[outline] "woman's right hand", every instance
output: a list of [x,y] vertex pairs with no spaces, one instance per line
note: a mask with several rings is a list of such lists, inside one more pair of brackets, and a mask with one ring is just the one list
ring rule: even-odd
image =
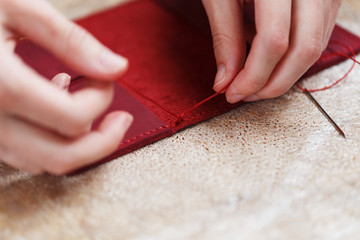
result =
[[[64,174],[75,169],[89,164],[110,154],[116,149],[132,121],[132,116],[124,112],[114,112],[107,115],[97,129],[89,132],[89,126],[108,106],[112,100],[113,92],[112,81],[120,76],[126,71],[128,64],[126,59],[112,52],[100,43],[85,30],[68,20],[43,0],[24,1],[20,0],[0,0],[0,148],[0,159],[10,165],[34,174],[46,172],[54,174]],[[13,51],[17,42],[21,37],[26,37],[51,52],[70,67],[82,74],[99,80],[90,82],[86,88],[71,94],[58,87],[69,81],[67,76],[58,76],[53,80],[54,84],[45,79],[24,64]]]

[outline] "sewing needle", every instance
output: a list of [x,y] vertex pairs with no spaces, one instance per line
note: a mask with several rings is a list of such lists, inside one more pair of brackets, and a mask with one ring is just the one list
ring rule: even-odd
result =
[[339,134],[345,138],[345,134],[344,133],[342,130],[336,123],[329,115],[321,106],[308,90],[305,87],[304,92],[306,95],[314,104],[319,110],[328,120],[334,127]]

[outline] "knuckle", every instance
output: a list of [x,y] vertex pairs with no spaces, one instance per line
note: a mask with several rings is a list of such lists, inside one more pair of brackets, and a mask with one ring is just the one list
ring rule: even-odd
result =
[[267,42],[268,43],[267,46],[270,51],[277,55],[284,55],[288,49],[289,45],[289,36],[285,32],[277,31],[273,33],[272,33],[268,39]]
[[227,34],[219,32],[213,34],[213,46],[215,50],[218,49],[222,49],[222,48],[230,45],[234,43],[235,39],[234,39]]
[[260,89],[264,86],[264,83],[262,81],[256,80],[252,80],[245,83],[245,87],[243,88],[242,92],[246,89],[245,95],[249,95],[253,93],[254,93]]
[[70,127],[74,132],[78,131],[82,132],[85,129],[87,129],[88,125],[91,124],[91,120],[90,120],[82,115],[83,116],[78,116],[73,122]]
[[69,24],[65,31],[65,52],[70,52],[75,50],[73,49],[78,49],[80,45],[81,46],[84,45],[88,39],[88,33],[86,30],[79,26],[73,23],[69,23]]
[[90,126],[92,122],[90,120],[86,119],[83,117],[77,117],[79,118],[71,119],[73,120],[67,123],[68,124],[63,124],[62,128],[58,130],[58,131],[68,137],[76,137],[82,134],[87,131],[88,131],[89,127]]
[[[67,109],[67,111],[64,115],[63,119],[63,124],[59,124],[59,128],[58,130],[60,134],[63,134],[68,137],[77,137],[89,131],[96,116],[92,113],[85,110],[81,106],[81,105],[74,103],[72,108],[71,109]],[[74,106],[77,105],[79,106]]]
[[302,43],[298,49],[298,52],[300,56],[300,58],[306,60],[304,61],[314,62],[319,59],[322,53],[323,49],[323,44],[321,40],[319,39],[315,40],[306,42],[308,43],[303,44]]

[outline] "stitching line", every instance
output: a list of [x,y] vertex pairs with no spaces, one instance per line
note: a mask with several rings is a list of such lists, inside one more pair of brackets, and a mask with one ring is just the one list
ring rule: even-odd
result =
[[120,146],[122,146],[126,144],[128,144],[139,139],[147,136],[163,129],[169,128],[172,126],[168,125],[165,125],[149,131],[145,133],[141,134],[137,136],[127,140],[121,143]]

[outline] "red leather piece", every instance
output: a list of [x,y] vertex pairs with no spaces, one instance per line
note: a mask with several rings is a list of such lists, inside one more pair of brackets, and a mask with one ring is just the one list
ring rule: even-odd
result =
[[[129,149],[135,150],[135,148],[131,148],[131,145],[137,146],[146,144],[151,143],[147,139],[152,139],[156,138],[160,136],[163,137],[169,135],[171,131],[171,129],[157,117],[147,108],[137,100],[128,92],[122,87],[118,84],[114,84],[114,98],[111,104],[108,108],[93,124],[93,128],[96,129],[99,124],[104,117],[106,115],[111,112],[120,110],[129,112],[134,116],[134,121],[132,125],[126,134],[122,142],[117,151],[122,154],[126,153],[130,151]],[[87,81],[86,77],[73,82],[70,87],[70,92],[76,91],[86,86]]]
[[[219,96],[185,116],[183,121],[179,123],[175,122],[178,119],[152,102],[154,101],[178,115],[188,108],[213,94],[212,85],[216,70],[211,38],[176,15],[151,0],[140,0],[105,11],[78,21],[77,22],[91,32],[102,42],[113,50],[127,57],[130,62],[130,68],[127,74],[117,81],[124,87],[117,86],[115,98],[110,110],[119,109],[127,110],[135,115],[135,123],[116,153],[102,161],[105,161],[133,150],[174,133],[179,130],[223,113],[237,107],[242,103],[233,105],[227,103],[223,96]],[[56,60],[27,42],[18,45],[17,51],[27,63],[47,77],[53,77],[57,72],[70,71]],[[349,46],[356,52],[360,52],[360,39],[342,28],[336,26],[332,38],[337,39]],[[328,54],[328,49],[316,64],[308,71],[306,77],[343,60],[343,58],[333,54]],[[331,51],[336,51],[351,55],[346,48],[336,45],[331,45]],[[81,84],[77,79],[72,87],[76,89]],[[136,93],[133,89],[142,93],[146,98]],[[79,76],[75,73],[71,72],[74,77]],[[131,88],[125,88],[130,84]]]
[[[326,50],[322,54],[320,58],[303,76],[303,78],[308,77],[325,69],[341,62],[346,59],[333,53],[335,52],[344,53],[347,55],[352,57],[352,53],[348,49],[348,48],[352,49],[354,53],[360,53],[360,38],[357,36],[344,29],[339,26],[335,26],[334,30],[331,37],[329,44]],[[345,47],[336,43],[336,42],[340,42],[347,46]]]
[[[118,81],[127,83],[160,105],[165,107],[174,113],[179,114],[186,109],[214,93],[212,89],[212,85],[216,70],[216,66],[214,58],[211,39],[183,21],[152,1],[140,1],[91,17],[79,22],[99,38],[103,42],[117,52],[121,53],[129,59],[130,68],[127,74]],[[176,118],[151,102],[135,94],[135,96],[154,112],[157,116],[175,131],[205,120],[236,107],[227,103],[223,96],[218,96],[216,100],[204,105],[186,117],[181,124],[175,125]],[[119,23],[115,32],[111,23]],[[101,21],[101,33],[99,29],[99,17]],[[112,34],[103,34],[107,32]]]

